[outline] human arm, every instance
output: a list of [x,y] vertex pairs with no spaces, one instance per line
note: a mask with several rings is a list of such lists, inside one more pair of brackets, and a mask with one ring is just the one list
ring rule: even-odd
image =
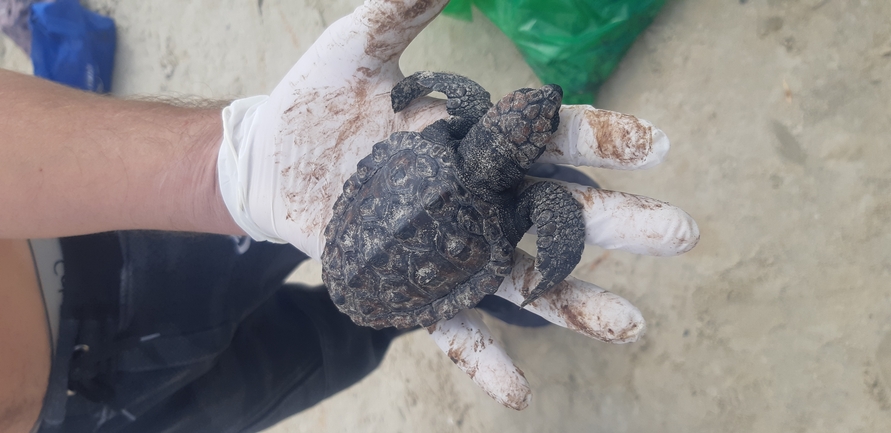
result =
[[222,135],[220,109],[178,107],[167,103],[118,99],[75,90],[41,79],[0,69],[0,167],[0,238],[32,238],[55,237],[121,229],[148,229],[235,234],[243,234],[224,208],[217,183],[216,162]]

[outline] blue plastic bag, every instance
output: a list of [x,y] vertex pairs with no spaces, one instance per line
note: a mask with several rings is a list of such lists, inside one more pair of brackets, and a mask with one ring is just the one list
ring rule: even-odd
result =
[[31,57],[34,68],[34,75],[76,88],[99,93],[106,93],[111,90],[114,56],[116,45],[116,32],[113,20],[85,9],[80,5],[78,0],[59,0],[53,3],[36,3],[31,6],[30,24],[32,35]]

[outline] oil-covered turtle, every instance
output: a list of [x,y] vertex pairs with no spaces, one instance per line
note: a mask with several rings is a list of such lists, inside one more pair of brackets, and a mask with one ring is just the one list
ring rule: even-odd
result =
[[373,152],[358,163],[357,172],[346,181],[325,232],[326,243],[322,258],[324,281],[336,306],[358,324],[375,328],[425,326],[453,317],[460,310],[474,307],[485,295],[494,293],[511,270],[513,250],[525,232],[534,224],[538,231],[536,268],[544,278],[527,296],[524,305],[564,279],[579,261],[584,245],[584,225],[581,208],[566,189],[553,182],[541,182],[525,187],[524,174],[541,154],[558,125],[563,90],[556,85],[514,91],[493,106],[488,92],[472,80],[455,74],[419,72],[399,82],[391,91],[392,108],[399,113],[415,99],[435,91],[446,94],[449,118],[437,121],[420,132],[397,132],[373,146]]

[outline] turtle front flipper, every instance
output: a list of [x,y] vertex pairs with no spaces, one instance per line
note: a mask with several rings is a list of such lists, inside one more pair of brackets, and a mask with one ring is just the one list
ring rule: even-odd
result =
[[452,116],[448,121],[451,135],[457,139],[463,138],[472,126],[477,123],[492,105],[490,94],[478,84],[468,78],[454,74],[423,71],[415,73],[398,82],[391,91],[391,101],[394,112],[399,112],[406,108],[412,101],[435,91],[445,94],[448,98],[446,106],[448,114]]
[[535,267],[542,275],[542,279],[538,284],[526,297],[521,307],[533,301],[568,276],[579,262],[584,249],[585,227],[581,206],[566,189],[555,183],[546,181],[534,184],[523,191],[518,197],[517,210],[519,228],[524,232],[534,224],[537,230],[537,254]]

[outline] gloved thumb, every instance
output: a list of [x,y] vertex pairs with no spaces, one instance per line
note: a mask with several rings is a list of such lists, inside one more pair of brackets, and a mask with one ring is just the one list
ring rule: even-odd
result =
[[365,41],[365,54],[381,62],[389,62],[398,61],[399,56],[411,42],[447,5],[448,0],[366,0],[364,4],[354,11],[353,17],[364,25],[362,30]]

